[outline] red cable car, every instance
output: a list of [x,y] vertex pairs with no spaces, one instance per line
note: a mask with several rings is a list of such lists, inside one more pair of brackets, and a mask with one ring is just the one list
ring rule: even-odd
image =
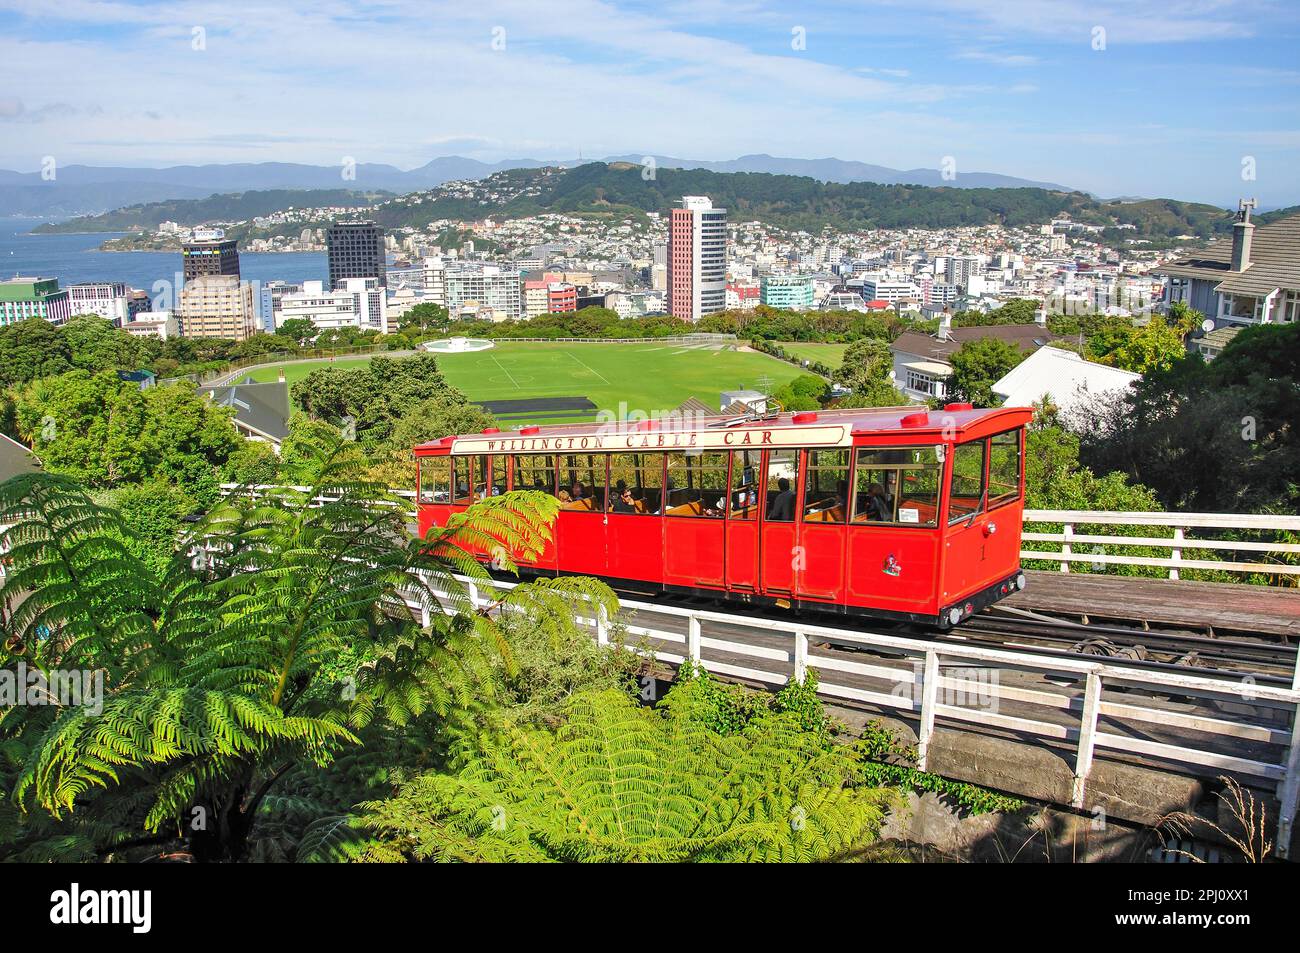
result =
[[525,573],[596,575],[623,589],[721,597],[747,603],[812,608],[948,627],[1024,585],[1019,559],[1024,490],[1024,431],[1032,412],[1023,408],[977,409],[952,403],[941,411],[902,407],[726,417],[672,417],[635,423],[535,427],[451,437],[417,447],[419,531],[423,534],[479,499],[517,489],[537,489],[558,497],[561,506],[551,542],[539,559],[520,566]]

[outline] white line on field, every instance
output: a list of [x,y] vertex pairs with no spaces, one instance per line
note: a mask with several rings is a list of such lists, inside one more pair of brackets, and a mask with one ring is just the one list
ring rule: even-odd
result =
[[506,375],[512,384],[518,389],[522,389],[520,385],[500,361],[493,355],[488,355]]
[[583,362],[570,352],[562,352],[569,356],[586,369],[595,375],[608,385],[612,384],[607,379],[584,362]]

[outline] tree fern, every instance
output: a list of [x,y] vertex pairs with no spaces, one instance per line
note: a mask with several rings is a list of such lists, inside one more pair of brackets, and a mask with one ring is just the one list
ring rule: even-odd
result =
[[619,692],[601,692],[575,697],[558,731],[505,722],[465,744],[456,774],[429,774],[407,783],[392,800],[367,802],[360,821],[378,837],[365,851],[365,859],[540,861],[802,861],[826,859],[868,844],[875,836],[890,796],[878,790],[851,787],[852,755],[801,730],[793,717],[769,716],[730,736],[713,732],[681,706],[663,711],[643,710]]
[[[11,803],[23,839],[39,825],[22,821],[22,812],[42,812],[52,820],[85,830],[95,854],[110,846],[89,823],[130,803],[129,823],[141,837],[178,838],[199,857],[243,858],[267,794],[295,765],[327,765],[376,719],[402,723],[424,713],[442,716],[477,697],[504,642],[491,612],[471,612],[468,592],[452,572],[487,578],[473,552],[534,553],[544,547],[556,504],[529,493],[487,500],[422,542],[410,537],[405,502],[365,478],[367,462],[352,444],[320,444],[294,477],[303,488],[237,492],[190,529],[161,575],[123,548],[120,520],[66,479],[38,474],[0,485],[0,544],[8,553],[7,574],[0,588],[7,664],[21,658],[40,669],[94,669],[105,677],[102,707],[16,706],[0,714],[0,747],[14,771]],[[535,596],[539,601],[563,596],[561,588]]]

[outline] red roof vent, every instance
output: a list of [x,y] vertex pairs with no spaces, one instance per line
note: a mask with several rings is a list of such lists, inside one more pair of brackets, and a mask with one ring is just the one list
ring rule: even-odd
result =
[[482,430],[481,433],[485,435],[495,434],[500,433],[500,428],[490,427]]
[[792,423],[797,424],[808,424],[816,422],[818,418],[817,413],[809,411],[794,414],[792,418]]
[[900,426],[906,428],[916,428],[926,426],[929,424],[928,412],[920,412],[907,415],[901,418],[900,422]]
[[961,402],[955,402],[944,405],[944,410],[949,412],[966,411],[973,410],[973,406],[971,403]]
[[519,432],[522,435],[532,435],[540,432],[540,427],[536,426],[527,426],[520,429]]

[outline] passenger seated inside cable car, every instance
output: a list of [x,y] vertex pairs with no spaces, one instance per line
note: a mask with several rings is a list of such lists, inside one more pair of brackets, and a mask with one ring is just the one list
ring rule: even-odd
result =
[[903,450],[858,450],[852,522],[857,523],[898,523],[935,527],[943,459],[941,450],[933,447]]
[[848,477],[849,451],[842,449],[809,451],[803,507],[803,521],[810,522],[843,523],[846,517]]

